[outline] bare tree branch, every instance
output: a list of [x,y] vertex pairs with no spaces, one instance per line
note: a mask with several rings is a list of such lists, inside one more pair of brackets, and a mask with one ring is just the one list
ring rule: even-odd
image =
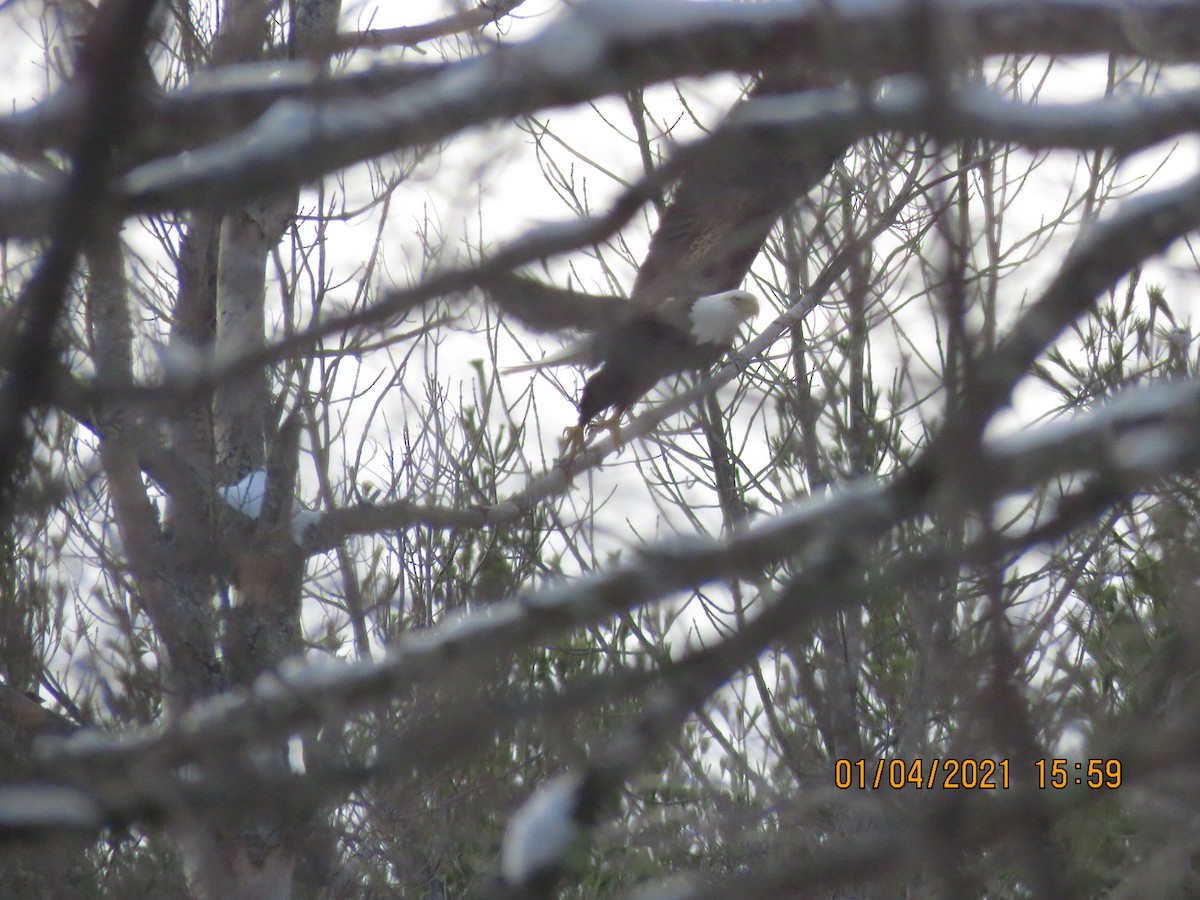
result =
[[53,333],[64,305],[66,292],[79,253],[107,189],[114,139],[130,110],[129,95],[133,81],[141,74],[142,50],[149,18],[155,4],[152,0],[111,0],[101,11],[87,40],[87,65],[83,74],[88,92],[87,111],[73,155],[73,169],[56,207],[50,244],[19,300],[25,321],[4,350],[6,375],[0,390],[0,507],[8,500],[14,459],[26,446],[25,417],[32,404],[43,398],[43,382],[53,359],[46,349],[53,345]]
[[[644,549],[633,562],[497,604],[401,642],[383,661],[345,665],[300,665],[263,676],[250,693],[231,693],[194,707],[175,727],[108,739],[92,733],[47,747],[46,764],[111,765],[125,756],[172,767],[194,756],[280,738],[306,722],[323,721],[330,710],[343,714],[383,700],[419,682],[437,677],[458,660],[489,659],[572,628],[596,624],[677,590],[732,577],[757,579],[764,567],[783,559],[804,559],[815,550],[831,561],[848,548],[871,543],[901,522],[926,514],[941,497],[942,484],[925,484],[907,473],[889,482],[861,482],[822,498],[813,498],[785,514],[756,522],[725,540],[678,539]],[[979,463],[995,498],[1021,492],[1072,474],[1102,477],[1112,490],[1107,502],[1133,494],[1169,474],[1194,470],[1200,459],[1200,381],[1157,384],[1133,391],[1095,412],[983,445]],[[837,603],[838,592],[802,592],[813,603],[826,596]]]
[[[381,99],[325,105],[283,101],[241,135],[178,160],[154,161],[127,174],[118,190],[131,212],[230,200],[249,190],[259,192],[292,186],[379,154],[435,141],[470,126],[641,87],[657,81],[725,70],[748,71],[742,60],[754,60],[753,70],[800,61],[853,60],[849,70],[861,76],[866,59],[873,74],[922,70],[924,41],[911,35],[910,5],[899,1],[829,14],[824,8],[774,4],[706,4],[699,13],[692,4],[586,4],[530,42],[455,65],[431,79]],[[959,9],[946,27],[977,54],[1033,53],[1144,52],[1151,46],[1160,54],[1197,52],[1186,37],[1195,9],[1182,0],[1158,0],[1138,5],[1135,29],[1124,6],[1110,2],[1015,6],[997,1]],[[1139,33],[1139,47],[1130,46],[1130,34]],[[870,46],[871,52],[847,52]]]
[[342,53],[361,48],[380,48],[390,46],[413,46],[437,38],[480,29],[505,17],[522,4],[525,0],[485,0],[472,8],[466,8],[445,17],[420,25],[381,29],[369,29],[365,31],[339,34],[335,43],[334,51]]

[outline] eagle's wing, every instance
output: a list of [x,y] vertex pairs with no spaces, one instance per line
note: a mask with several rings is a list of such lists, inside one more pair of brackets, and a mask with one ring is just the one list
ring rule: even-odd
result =
[[[739,288],[779,216],[823,178],[848,147],[841,141],[833,145],[784,143],[759,129],[743,127],[730,129],[715,146],[686,169],[653,236],[647,256],[639,270],[631,296],[651,306],[677,297],[694,297]],[[765,95],[800,91],[814,85],[803,76],[763,78],[730,113],[726,121],[735,122],[742,107]]]
[[481,287],[486,297],[501,310],[519,320],[530,330],[541,333],[572,329],[592,331],[604,328],[626,317],[629,305],[627,300],[606,295],[595,295],[545,284],[532,277],[513,273],[503,273],[486,281]]
[[[662,337],[678,335],[687,342],[690,304],[698,297],[738,288],[777,220],[792,203],[818,183],[847,148],[844,143],[828,146],[806,142],[795,146],[749,127],[731,129],[707,154],[701,153],[684,172],[651,241],[649,252],[638,272],[630,301],[547,286],[531,278],[510,273],[489,281],[482,288],[494,303],[538,332],[574,329],[594,332],[558,352],[505,370],[516,372],[562,365],[598,366],[611,357],[629,358],[630,339],[656,334],[664,347]],[[789,75],[762,79],[728,115],[732,122],[743,105],[767,94],[799,91],[814,85],[802,76]]]
[[577,365],[591,368],[600,364],[603,359],[604,338],[597,334],[586,336],[568,345],[558,352],[520,364],[502,368],[500,372],[507,374],[566,365]]
[[503,368],[502,372],[506,374],[567,365],[573,365],[594,368],[616,354],[654,353],[654,340],[671,346],[682,341],[686,342],[690,324],[687,317],[691,303],[672,300],[657,307],[651,307],[620,300],[618,314],[608,322],[606,327],[584,336],[556,352],[535,360]]

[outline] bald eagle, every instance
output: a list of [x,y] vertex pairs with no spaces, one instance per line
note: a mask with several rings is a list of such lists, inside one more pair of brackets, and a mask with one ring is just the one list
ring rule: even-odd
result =
[[[585,337],[560,352],[507,370],[514,372],[569,364],[599,369],[588,378],[578,403],[579,422],[564,431],[564,447],[567,455],[582,450],[587,432],[603,425],[613,433],[615,442],[620,443],[620,417],[639,399],[663,379],[682,372],[705,370],[728,352],[740,326],[759,312],[758,297],[744,290],[730,290],[686,300],[671,299],[651,309],[640,309],[618,324]],[[607,409],[614,410],[609,419],[595,424],[596,418]]]
[[[483,287],[491,300],[535,331],[549,332],[571,327],[591,334],[557,354],[508,371],[577,364],[598,369],[587,381],[579,401],[579,423],[566,430],[566,452],[582,449],[588,429],[606,423],[619,443],[620,415],[662,379],[684,371],[707,369],[729,349],[740,325],[759,311],[755,296],[739,289],[777,220],[823,177],[850,146],[843,136],[818,134],[803,138],[747,115],[749,104],[771,95],[800,93],[825,82],[802,71],[789,69],[767,72],[730,113],[718,139],[699,143],[688,151],[687,164],[660,218],[627,300],[592,295],[543,284],[533,277],[510,272],[492,279]],[[607,422],[593,423],[607,409],[615,410]]]

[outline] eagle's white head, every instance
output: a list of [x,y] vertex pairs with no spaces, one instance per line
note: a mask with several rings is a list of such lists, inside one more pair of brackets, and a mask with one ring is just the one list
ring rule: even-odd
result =
[[757,315],[760,309],[758,298],[752,293],[742,290],[732,290],[700,297],[695,300],[689,312],[692,333],[697,342],[724,345],[731,344],[739,327],[746,321]]

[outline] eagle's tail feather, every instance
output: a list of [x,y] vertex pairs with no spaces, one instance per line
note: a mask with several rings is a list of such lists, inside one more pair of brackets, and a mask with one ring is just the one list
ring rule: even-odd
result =
[[565,365],[594,365],[595,353],[592,340],[584,340],[572,344],[555,353],[547,355],[542,358],[511,366],[501,368],[502,375]]

